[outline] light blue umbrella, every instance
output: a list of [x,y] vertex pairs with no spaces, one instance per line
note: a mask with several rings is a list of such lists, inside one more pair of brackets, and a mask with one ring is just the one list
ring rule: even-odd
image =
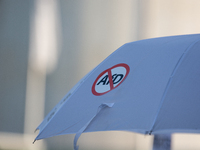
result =
[[115,130],[130,131],[145,134],[161,134],[179,132],[196,133],[200,133],[200,67],[200,34],[188,35],[166,37],[143,40],[125,44],[113,53],[83,78],[53,109],[39,126],[38,128],[40,131],[35,140],[37,140],[63,134],[76,134],[74,142],[74,149],[77,149],[76,143],[80,134],[84,132],[107,131]]

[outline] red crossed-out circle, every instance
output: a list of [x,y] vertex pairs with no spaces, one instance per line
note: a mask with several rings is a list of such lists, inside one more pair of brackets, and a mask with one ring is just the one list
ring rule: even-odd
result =
[[[128,65],[123,63],[121,63],[116,65],[115,65],[112,67],[106,70],[99,74],[99,75],[94,82],[92,86],[92,93],[97,96],[99,96],[105,94],[119,86],[124,80],[127,76],[129,73],[130,69]],[[105,74],[107,73],[108,75],[109,82],[110,88],[110,89],[104,92],[100,93],[95,90],[95,87],[99,79]],[[122,79],[116,86],[114,86],[112,76],[112,72],[111,70],[115,68],[116,68],[118,67],[122,67],[126,69],[126,72]]]

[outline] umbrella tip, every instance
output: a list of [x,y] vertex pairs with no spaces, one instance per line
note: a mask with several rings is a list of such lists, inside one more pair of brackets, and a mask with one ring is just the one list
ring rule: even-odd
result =
[[40,129],[36,128],[34,132],[34,133],[38,130]]
[[35,143],[36,139],[33,141],[33,145]]
[[152,133],[152,129],[149,133],[150,136]]

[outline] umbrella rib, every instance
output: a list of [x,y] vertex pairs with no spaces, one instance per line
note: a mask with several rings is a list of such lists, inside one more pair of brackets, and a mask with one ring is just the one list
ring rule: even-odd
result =
[[155,125],[157,119],[162,106],[166,95],[170,86],[172,79],[178,68],[182,62],[185,57],[186,53],[198,42],[200,41],[200,39],[197,40],[190,44],[182,54],[178,60],[170,76],[167,84],[162,97],[161,100],[161,101],[156,114],[151,127],[149,131],[149,135],[151,135],[152,131],[153,132]]

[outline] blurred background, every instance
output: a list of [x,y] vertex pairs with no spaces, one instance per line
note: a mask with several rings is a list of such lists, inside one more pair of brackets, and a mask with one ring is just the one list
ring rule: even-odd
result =
[[[0,149],[18,150],[69,150],[73,149],[73,141],[74,135],[66,135],[54,137],[32,143],[38,132],[34,133],[35,128],[40,124],[44,117],[75,84],[86,74],[120,46],[128,42],[149,38],[174,35],[200,33],[200,0],[14,0],[0,0],[0,102]],[[129,132],[113,131],[111,132],[106,132],[86,133],[82,134],[78,142],[80,146],[80,150],[139,150],[152,150],[153,136],[143,135]],[[195,150],[200,149],[200,135],[196,134],[172,134],[172,150]]]

